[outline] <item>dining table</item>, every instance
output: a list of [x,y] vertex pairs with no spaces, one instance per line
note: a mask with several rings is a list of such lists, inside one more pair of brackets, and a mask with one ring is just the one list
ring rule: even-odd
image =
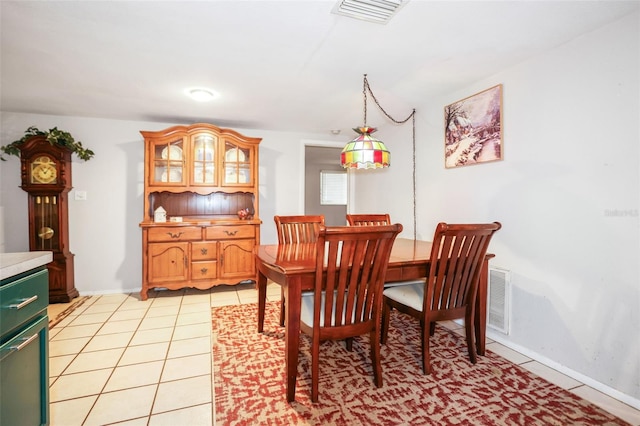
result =
[[[286,376],[286,395],[288,403],[294,401],[297,373],[300,327],[301,295],[303,291],[313,290],[316,271],[316,243],[294,243],[288,244],[260,245],[255,247],[255,255],[257,274],[258,306],[258,332],[262,333],[264,329],[267,284],[268,280],[283,286],[285,301],[285,354]],[[396,238],[391,252],[384,283],[397,282],[425,278],[429,267],[432,242],[403,238]],[[474,325],[477,355],[484,355],[485,351],[487,307],[488,264],[494,254],[487,253],[483,263],[475,306]]]

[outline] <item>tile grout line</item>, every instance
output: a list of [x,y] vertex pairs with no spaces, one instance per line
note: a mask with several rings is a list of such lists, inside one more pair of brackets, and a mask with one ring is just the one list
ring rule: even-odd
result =
[[172,330],[168,345],[165,353],[162,366],[152,401],[150,406],[149,411],[147,418],[147,425],[151,421],[151,417],[155,414],[153,412],[158,397],[158,393],[162,382],[162,377],[166,367],[167,358],[169,353],[175,332],[178,316],[182,307],[184,300],[184,291],[182,291],[180,295],[180,301],[178,305],[178,310],[175,316],[174,324]]
[[[81,349],[74,354],[73,358],[64,368],[52,383],[49,383],[49,389],[63,376],[65,372],[69,367],[78,357],[82,352],[95,336],[97,332],[97,330],[82,347]],[[85,310],[86,310],[95,304],[102,296],[98,296],[94,302],[86,307]],[[68,325],[63,325],[61,332],[66,328],[70,326],[75,319],[70,321]],[[78,314],[76,318],[80,316],[84,311],[84,310]],[[60,339],[60,341],[67,340],[71,340],[69,339]],[[75,397],[70,399],[76,399]],[[58,332],[56,335],[60,333]]]
[[[134,337],[138,331],[145,331],[140,329],[140,325],[148,318],[149,311],[153,306],[158,296],[153,296],[154,301],[147,308],[144,315],[137,326],[123,352],[104,385],[101,391],[88,412],[82,424],[86,423],[101,395],[125,390],[145,387],[150,385],[141,385],[130,388],[113,390],[115,391],[106,392],[105,389],[123,357],[125,352],[129,348]],[[172,331],[168,346],[164,355],[163,364],[158,381],[155,385],[155,392],[150,406],[148,415],[125,419],[121,419],[114,423],[117,423],[146,418],[148,424],[151,418],[162,378],[172,338],[175,332],[175,327],[178,314],[175,313],[175,319],[173,323]],[[180,301],[178,309],[178,313],[182,304],[184,294],[180,294]],[[142,345],[132,345],[135,346],[144,346]]]
[[[146,309],[143,317],[131,336],[114,367],[108,367],[94,370],[90,370],[74,373],[66,374],[68,375],[84,373],[88,371],[92,371],[105,370],[109,368],[112,370],[98,394],[84,395],[72,398],[56,401],[56,403],[75,400],[92,396],[96,396],[96,398],[81,424],[85,424],[98,401],[101,395],[111,393],[114,391],[109,392],[105,391],[106,386],[117,368],[132,340],[135,334],[139,329],[141,323],[148,313],[150,306]],[[73,358],[57,377],[49,386],[50,388],[57,382],[59,378],[65,375],[64,373],[98,334],[109,320],[114,316],[125,303],[127,299],[132,294],[126,293],[127,298],[123,299],[113,311],[109,314],[108,318],[103,321],[102,324],[83,346],[74,356]],[[88,309],[95,305],[99,301],[102,296],[100,296],[82,312],[77,315],[77,317],[81,316]],[[62,329],[69,327],[73,327],[73,319],[69,324],[62,326]],[[102,350],[97,350],[86,353],[99,352]],[[110,333],[105,335],[117,334],[119,333]],[[72,339],[59,339],[62,341]]]
[[[126,350],[133,337],[134,333],[129,340],[122,353],[118,359],[115,366],[111,370],[111,372],[105,381],[101,389],[87,413],[82,422],[82,426],[86,423],[88,419],[99,400],[101,395],[103,394],[106,386],[116,370],[117,366]],[[125,303],[126,297],[111,314],[102,324],[100,328],[93,334],[87,343],[87,345],[97,336],[99,332],[109,320],[118,310]],[[66,367],[68,368],[71,363]],[[94,303],[92,306],[96,305]],[[81,350],[79,353],[83,352]],[[129,297],[129,294],[126,295]]]

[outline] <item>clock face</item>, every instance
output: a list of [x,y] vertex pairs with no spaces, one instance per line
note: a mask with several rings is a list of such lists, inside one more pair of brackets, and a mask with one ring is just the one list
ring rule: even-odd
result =
[[55,184],[57,181],[57,171],[56,164],[50,157],[46,156],[40,156],[35,159],[31,164],[31,183],[42,184]]

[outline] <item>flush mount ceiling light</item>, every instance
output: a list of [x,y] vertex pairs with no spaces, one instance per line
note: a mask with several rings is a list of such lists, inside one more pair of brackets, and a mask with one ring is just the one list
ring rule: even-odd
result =
[[217,97],[217,94],[213,91],[209,89],[203,88],[190,88],[185,90],[185,94],[186,94],[194,100],[200,102],[207,102],[212,100]]
[[357,19],[383,24],[389,21],[409,0],[339,0],[332,11],[332,13]]

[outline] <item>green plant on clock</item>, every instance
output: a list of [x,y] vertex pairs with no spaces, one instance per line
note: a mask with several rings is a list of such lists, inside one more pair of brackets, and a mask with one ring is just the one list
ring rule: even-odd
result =
[[25,132],[22,138],[0,148],[0,160],[7,161],[2,154],[20,156],[20,146],[30,138],[34,136],[44,135],[47,141],[52,145],[56,145],[65,147],[78,156],[82,160],[87,161],[94,156],[94,152],[84,147],[80,141],[76,141],[70,133],[59,129],[55,127],[46,131],[42,131],[32,125]]

